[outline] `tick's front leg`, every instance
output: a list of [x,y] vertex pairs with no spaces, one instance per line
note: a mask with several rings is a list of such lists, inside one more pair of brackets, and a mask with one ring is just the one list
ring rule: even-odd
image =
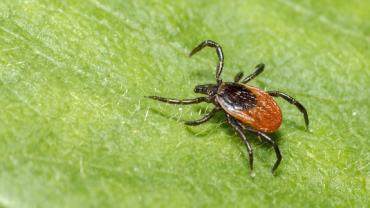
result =
[[148,98],[171,104],[177,104],[184,105],[195,104],[203,102],[210,102],[208,97],[201,97],[190,99],[177,99],[167,98],[156,96],[145,96]]

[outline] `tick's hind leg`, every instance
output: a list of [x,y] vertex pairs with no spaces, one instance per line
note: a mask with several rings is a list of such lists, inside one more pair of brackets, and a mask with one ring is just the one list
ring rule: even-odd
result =
[[243,131],[243,127],[233,118],[230,115],[226,114],[228,123],[230,124],[242,139],[247,149],[249,157],[249,164],[251,171],[251,175],[254,176],[253,167],[253,151],[252,147],[246,137]]
[[218,83],[221,82],[220,76],[222,72],[224,64],[224,57],[223,52],[221,46],[217,43],[211,40],[205,40],[192,50],[189,56],[191,56],[203,49],[205,47],[212,47],[216,49],[216,51],[219,61],[216,68],[216,79]]
[[177,104],[186,105],[199,103],[204,102],[209,102],[209,98],[207,97],[201,97],[190,99],[177,99],[167,98],[156,96],[145,96],[148,98],[171,104]]
[[272,173],[274,174],[280,163],[282,159],[282,157],[279,149],[277,144],[274,140],[264,133],[261,132],[250,127],[246,127],[246,129],[252,133],[256,134],[258,136],[266,141],[273,146],[274,149],[276,154],[277,159],[272,169]]
[[262,62],[261,64],[259,64],[254,68],[256,68],[255,72],[254,72],[243,79],[241,83],[245,84],[246,83],[250,81],[260,74],[261,73],[263,72],[265,66]]
[[306,127],[308,130],[309,125],[309,121],[308,114],[304,106],[295,99],[292,97],[282,92],[276,91],[268,91],[268,94],[275,97],[280,97],[284,99],[290,103],[294,105],[299,109],[301,113],[303,113],[304,118]]
[[216,112],[220,110],[220,109],[216,107],[217,108],[212,109],[212,111],[211,111],[205,115],[201,118],[197,120],[191,121],[186,121],[185,124],[187,125],[194,126],[199,125],[206,122],[212,118],[215,114]]

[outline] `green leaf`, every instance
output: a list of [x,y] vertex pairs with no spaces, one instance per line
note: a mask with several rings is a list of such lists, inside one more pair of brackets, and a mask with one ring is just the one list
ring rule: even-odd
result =
[[[266,207],[366,207],[369,199],[370,181],[370,153],[369,126],[370,100],[370,4],[366,1],[308,1],[298,2],[286,0],[270,1],[121,1],[117,0],[65,1],[39,0],[21,1],[1,0],[0,8],[0,206],[9,207]],[[208,48],[189,59],[187,53],[204,39],[211,39],[221,44],[225,54],[225,67],[222,78],[231,81],[237,72],[251,73],[257,64],[266,63],[265,72],[250,83],[263,89],[280,90],[294,97],[305,105],[309,113],[311,123],[310,132],[305,130],[302,116],[296,108],[283,100],[277,100],[284,113],[284,122],[280,130],[271,136],[277,140],[284,158],[275,177],[270,171],[275,159],[274,151],[270,146],[247,134],[254,148],[256,177],[251,177],[245,147],[233,130],[225,124],[222,113],[204,125],[193,127],[184,126],[183,121],[199,118],[212,107],[204,104],[193,106],[174,106],[145,99],[146,94],[180,98],[191,98],[197,96],[192,90],[196,84],[215,82],[216,53]]]

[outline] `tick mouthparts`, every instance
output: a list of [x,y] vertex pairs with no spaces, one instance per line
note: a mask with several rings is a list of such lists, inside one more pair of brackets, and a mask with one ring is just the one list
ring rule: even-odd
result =
[[195,93],[199,93],[209,95],[214,95],[217,91],[217,85],[213,84],[201,84],[203,85],[199,85],[195,86],[194,91]]
[[194,88],[194,92],[197,93],[202,93],[206,94],[207,91],[209,87],[209,85],[198,85]]

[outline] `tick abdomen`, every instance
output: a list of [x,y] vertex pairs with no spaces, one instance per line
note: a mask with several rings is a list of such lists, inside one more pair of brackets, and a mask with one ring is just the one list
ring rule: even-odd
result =
[[259,89],[249,85],[244,84],[232,83],[223,83],[220,87],[217,93],[217,99],[222,108],[228,113],[235,118],[245,124],[247,124],[256,129],[263,132],[267,133],[271,133],[276,131],[280,126],[282,122],[282,116],[281,111],[279,107],[273,98],[267,93]]

